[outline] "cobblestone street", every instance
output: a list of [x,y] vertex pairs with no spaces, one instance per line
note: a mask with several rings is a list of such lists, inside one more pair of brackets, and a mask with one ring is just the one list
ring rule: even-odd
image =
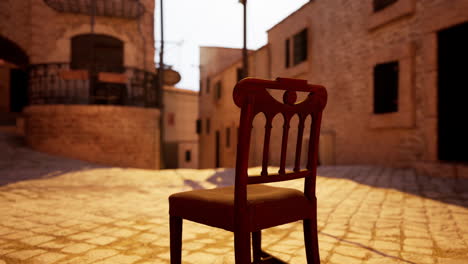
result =
[[[209,188],[233,184],[233,170],[190,170],[184,169],[159,171],[106,167],[40,153],[28,149],[19,137],[1,131],[0,137],[0,263],[75,263],[118,264],[169,263],[168,196],[172,193],[195,188]],[[320,167],[317,182],[319,240],[321,263],[348,264],[357,263],[468,264],[468,180],[439,178],[416,175],[412,170],[392,169],[364,166],[338,166],[334,167]],[[185,221],[183,236],[183,263],[233,263],[233,235],[229,232]],[[305,263],[305,252],[303,247],[302,224],[298,222],[264,230],[263,243],[265,250],[288,263]],[[277,184],[302,189],[303,181],[296,180]]]

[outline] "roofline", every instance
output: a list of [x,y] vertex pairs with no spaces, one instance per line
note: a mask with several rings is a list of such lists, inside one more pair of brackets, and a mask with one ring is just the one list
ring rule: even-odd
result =
[[295,14],[314,2],[314,0],[310,0],[310,1],[306,3],[299,8],[295,11],[286,17],[285,18],[274,25],[272,27],[266,31],[267,33],[269,32],[278,26],[283,23],[292,16],[295,15]]

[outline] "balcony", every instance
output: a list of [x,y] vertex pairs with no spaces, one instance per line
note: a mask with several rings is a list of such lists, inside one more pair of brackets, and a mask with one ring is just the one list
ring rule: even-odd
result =
[[29,67],[29,105],[54,104],[90,104],[121,105],[143,107],[157,108],[161,105],[158,99],[160,90],[158,85],[156,73],[150,72],[135,68],[129,67],[122,67],[119,71],[102,69],[97,66],[94,71],[82,69],[71,69],[69,63],[50,63],[46,64],[36,64]]

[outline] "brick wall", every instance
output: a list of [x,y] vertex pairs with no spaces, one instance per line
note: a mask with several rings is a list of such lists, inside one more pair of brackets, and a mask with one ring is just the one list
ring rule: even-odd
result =
[[[443,176],[454,176],[467,177],[467,166],[462,164],[449,164],[438,161],[437,153],[437,31],[468,21],[468,0],[399,0],[393,5],[377,13],[372,12],[372,0],[353,1],[349,0],[328,0],[326,1],[311,1],[272,28],[268,32],[269,63],[265,65],[265,59],[255,64],[269,67],[270,78],[285,77],[306,79],[311,83],[321,84],[327,87],[329,95],[328,103],[324,113],[321,137],[320,157],[325,164],[371,164],[398,167],[415,167],[428,174]],[[401,67],[399,78],[399,112],[394,114],[377,115],[373,113],[373,69],[376,64],[392,61],[396,59]],[[308,30],[307,60],[286,69],[285,62],[285,40],[292,37],[305,28]],[[201,148],[208,147],[213,149],[212,139],[201,141]],[[203,95],[200,102],[207,109],[216,104],[205,101]],[[212,115],[215,120],[215,112],[202,111],[200,115]],[[252,139],[253,142],[261,142],[261,132]],[[225,67],[224,71],[220,71],[229,76],[229,67]],[[206,159],[214,159],[211,155]]]
[[106,165],[155,169],[159,169],[159,151],[159,110],[154,109],[114,106],[95,106],[48,105],[44,106],[31,106],[25,109],[26,138],[29,145],[34,149],[56,155],[79,159]]

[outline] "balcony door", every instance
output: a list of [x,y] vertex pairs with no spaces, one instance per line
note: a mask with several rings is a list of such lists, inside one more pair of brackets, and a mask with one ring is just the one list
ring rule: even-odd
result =
[[126,92],[126,88],[125,84],[100,80],[98,77],[100,73],[124,73],[124,68],[123,64],[124,48],[122,40],[110,36],[95,34],[86,34],[73,37],[71,44],[71,69],[86,69],[90,71],[90,88],[91,102],[97,104],[125,104]]

